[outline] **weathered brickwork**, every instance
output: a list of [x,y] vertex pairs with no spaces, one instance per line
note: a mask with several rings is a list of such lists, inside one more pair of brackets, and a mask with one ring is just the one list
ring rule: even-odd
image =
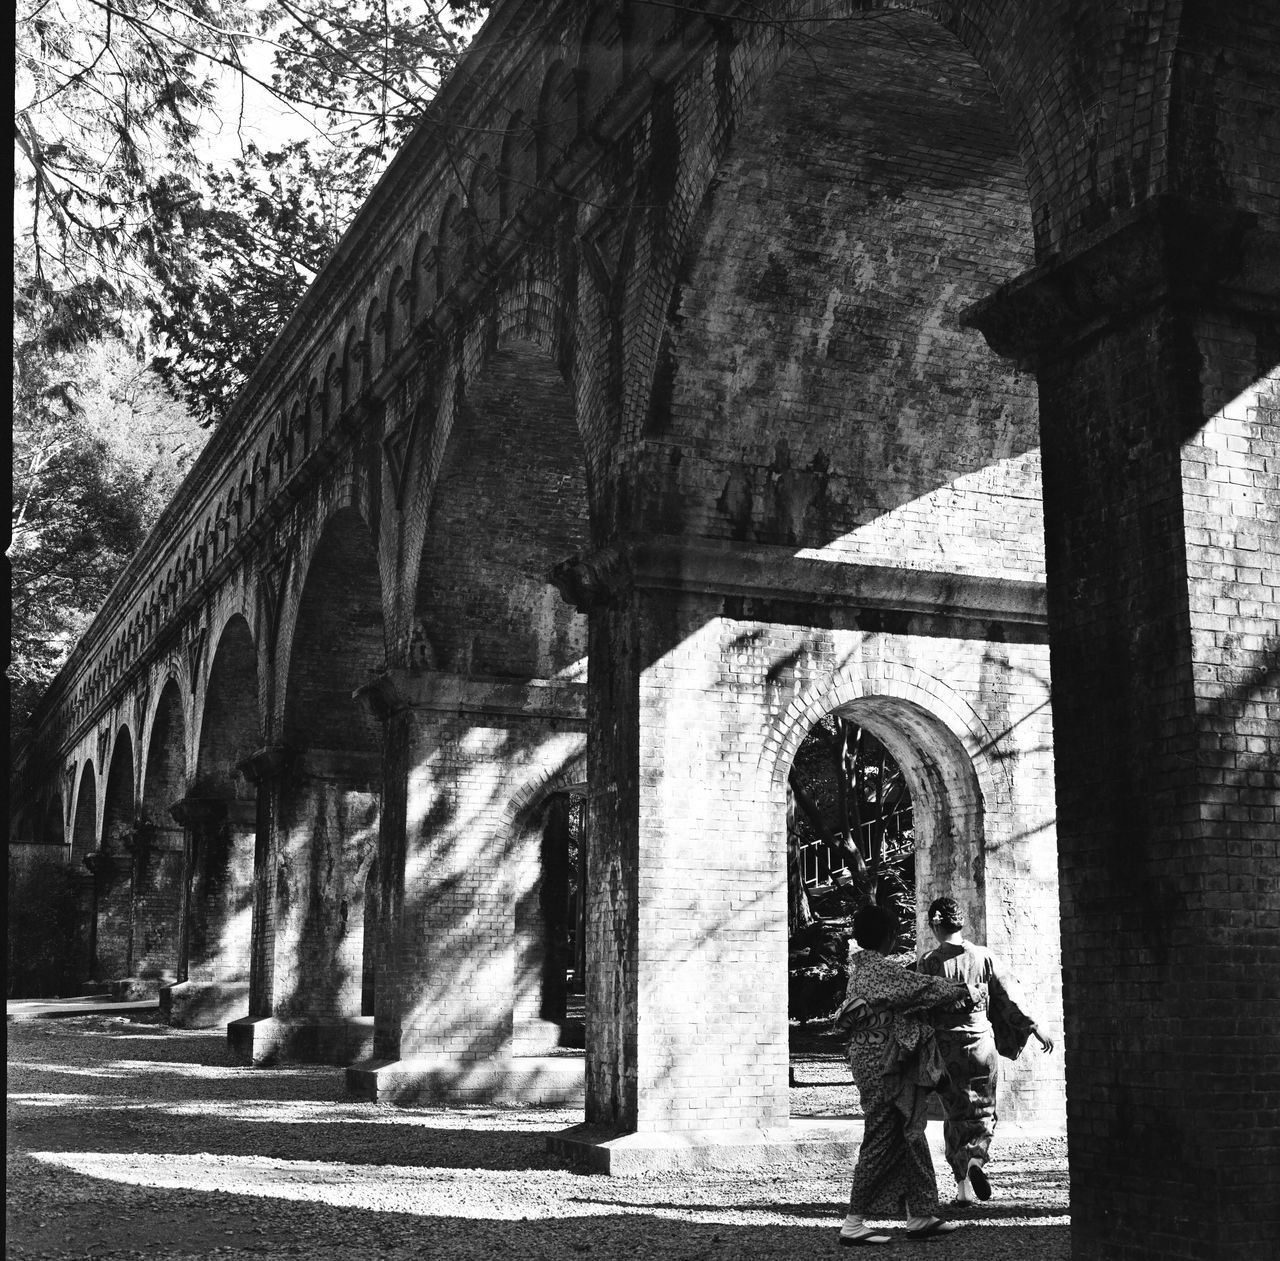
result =
[[[1256,1256],[1278,1237],[1280,1111],[1277,598],[1276,366],[1280,363],[1280,10],[1271,4],[989,0],[840,7],[795,0],[763,22],[755,5],[525,4],[503,1],[271,350],[43,701],[13,775],[15,836],[52,838],[81,880],[68,972],[123,987],[163,982],[172,1019],[229,1023],[246,1058],[299,1054],[350,1064],[350,1085],[377,1098],[580,1098],[599,1133],[765,1129],[786,1124],[784,785],[791,758],[814,721],[838,709],[877,734],[910,779],[920,842],[919,893],[951,890],[1062,1042],[1065,1061],[1030,1054],[1006,1074],[1002,1112],[1049,1123],[1067,1107],[1076,1259]],[[585,798],[588,957],[585,1060],[548,1056],[564,1035],[557,913],[565,793]]]

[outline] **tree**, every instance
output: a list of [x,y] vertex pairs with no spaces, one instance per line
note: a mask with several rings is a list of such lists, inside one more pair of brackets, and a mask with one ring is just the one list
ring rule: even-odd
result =
[[[18,217],[32,256],[32,284],[43,289],[47,301],[75,312],[81,336],[113,331],[122,317],[145,310],[170,348],[158,366],[214,421],[286,318],[346,227],[404,134],[415,123],[464,45],[465,26],[487,7],[476,0],[399,7],[359,0],[308,7],[294,0],[194,0],[29,0],[17,24],[16,176],[24,200]],[[228,75],[292,109],[303,136],[268,151],[246,143],[231,164],[203,161],[202,131],[228,103]],[[264,51],[270,52],[271,70],[255,71]]]
[[[151,369],[152,359],[207,422],[217,419],[327,257],[406,129],[411,126],[463,45],[459,22],[475,18],[484,6],[473,2],[396,9],[359,0],[310,8],[289,0],[24,0],[16,20],[14,350],[11,721],[21,723],[203,443],[186,412]],[[206,162],[203,130],[230,101],[225,75],[269,93],[312,124],[313,135],[267,152],[246,143],[231,162]],[[257,71],[265,49],[272,68]]]
[[[201,447],[206,435],[121,336],[112,334],[90,342],[68,337],[45,287],[24,281],[20,257],[14,319],[12,522],[9,554],[12,581],[11,680],[11,735],[25,718]],[[50,329],[62,342],[50,344]]]

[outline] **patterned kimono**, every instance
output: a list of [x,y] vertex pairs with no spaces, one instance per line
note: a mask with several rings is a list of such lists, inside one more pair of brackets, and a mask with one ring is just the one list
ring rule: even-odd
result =
[[966,1179],[970,1160],[986,1163],[997,1117],[998,1054],[1014,1060],[1022,1051],[1034,1025],[1012,997],[1007,982],[1001,979],[993,955],[983,947],[964,941],[942,945],[925,956],[918,965],[922,973],[968,983],[978,997],[974,1010],[936,1016],[933,1021],[947,1076],[937,1089],[945,1109],[944,1138],[948,1160],[958,1183]]
[[850,1033],[849,1060],[863,1105],[865,1128],[851,1187],[850,1212],[865,1216],[905,1214],[904,1200],[913,1215],[936,1215],[938,1196],[932,1161],[925,1137],[927,1095],[943,1073],[931,1025],[923,1017],[930,1011],[969,1007],[974,1000],[964,985],[911,972],[874,951],[863,950],[852,957],[845,1000],[836,1018],[836,1028]]

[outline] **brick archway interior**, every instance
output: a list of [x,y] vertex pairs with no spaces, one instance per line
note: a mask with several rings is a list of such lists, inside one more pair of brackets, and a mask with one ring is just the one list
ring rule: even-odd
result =
[[164,685],[151,727],[143,782],[141,847],[138,852],[134,901],[134,971],[139,977],[172,980],[177,978],[184,871],[183,832],[170,810],[182,798],[185,788],[185,726],[181,693],[177,680],[171,679]]
[[101,855],[96,864],[96,922],[95,977],[101,981],[128,977],[132,970],[132,938],[133,832],[135,812],[133,740],[127,728],[121,728],[116,739],[107,776],[104,798]]
[[897,760],[910,789],[916,840],[916,875],[917,941],[920,949],[927,949],[930,942],[924,918],[929,901],[935,896],[953,896],[965,910],[970,931],[976,940],[986,940],[985,847],[982,797],[975,768],[962,742],[941,719],[916,702],[895,696],[869,695],[839,706],[838,712],[872,732]]
[[589,546],[588,503],[584,457],[570,391],[544,349],[532,342],[515,340],[490,356],[462,397],[434,489],[418,579],[416,607],[435,668],[451,673],[547,678],[574,668],[586,655],[586,618],[564,602],[546,577],[553,565]]
[[237,763],[254,752],[259,743],[257,650],[246,619],[236,615],[222,629],[205,688],[195,772],[188,796],[187,832],[190,849],[186,978],[198,984],[248,984],[252,931],[252,887],[256,825],[254,789],[236,769]]
[[386,656],[379,566],[369,528],[355,508],[345,508],[327,520],[313,555],[300,599],[289,660],[283,731],[291,762],[282,782],[274,954],[274,1005],[277,1016],[315,1022],[341,1020],[360,1015],[366,979],[363,955],[366,875],[377,849],[382,770],[379,734],[374,719],[353,693],[385,669]]
[[61,846],[67,841],[64,817],[64,809],[61,794],[55,792],[51,797],[44,813],[42,839],[43,844]]

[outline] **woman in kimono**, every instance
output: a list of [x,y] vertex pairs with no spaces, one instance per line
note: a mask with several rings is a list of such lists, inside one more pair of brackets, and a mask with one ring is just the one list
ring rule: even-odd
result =
[[937,1184],[925,1135],[927,1094],[940,1078],[941,1066],[928,1014],[968,1009],[974,1000],[966,985],[909,971],[887,957],[895,948],[898,932],[896,919],[883,908],[868,905],[857,912],[853,920],[853,937],[862,949],[851,958],[846,997],[836,1017],[836,1028],[850,1034],[849,1057],[864,1112],[864,1134],[853,1176],[848,1213],[840,1231],[839,1244],[850,1246],[889,1244],[892,1236],[866,1226],[867,1216],[907,1216],[906,1236],[921,1239],[948,1233],[959,1225],[939,1217]]
[[923,974],[966,982],[973,988],[979,1001],[971,1011],[941,1014],[932,1020],[947,1075],[938,1088],[945,1114],[944,1139],[947,1159],[957,1182],[956,1203],[970,1203],[991,1198],[991,1187],[984,1169],[994,1131],[1000,1055],[1015,1060],[1033,1035],[1046,1053],[1053,1050],[1054,1043],[1018,1005],[991,952],[963,939],[964,916],[953,898],[939,897],[930,904],[928,921],[939,946],[923,957],[918,967]]

